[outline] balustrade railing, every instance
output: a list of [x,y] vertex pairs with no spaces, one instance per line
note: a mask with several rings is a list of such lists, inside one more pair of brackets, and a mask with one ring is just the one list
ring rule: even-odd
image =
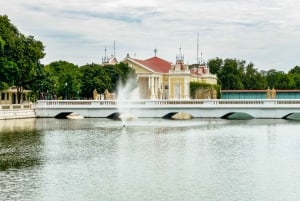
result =
[[1,105],[0,103],[0,110],[13,110],[28,109],[33,109],[34,107],[35,106],[31,103],[27,103],[29,104],[5,104]]
[[[151,105],[276,105],[278,104],[283,105],[283,104],[287,105],[292,104],[292,105],[299,104],[300,106],[300,99],[191,99],[189,100],[126,100],[122,101],[114,100],[41,100],[37,101],[37,107],[45,107],[68,106],[98,106],[121,105],[146,105],[144,106]],[[24,105],[20,106],[15,105],[14,107],[27,107]],[[5,108],[9,106],[7,106],[3,105],[0,107]]]

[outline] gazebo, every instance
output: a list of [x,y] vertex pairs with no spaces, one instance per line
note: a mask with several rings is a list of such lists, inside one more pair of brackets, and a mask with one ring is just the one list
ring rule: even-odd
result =
[[[4,90],[0,90],[1,97],[0,100],[0,104],[18,104],[18,100],[17,87],[14,86]],[[20,103],[24,103],[29,102],[29,95],[31,92],[31,90],[23,90],[22,96],[20,98]]]

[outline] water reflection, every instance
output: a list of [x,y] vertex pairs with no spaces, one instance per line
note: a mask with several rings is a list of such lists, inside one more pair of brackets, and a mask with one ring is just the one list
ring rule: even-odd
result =
[[32,200],[39,193],[37,190],[40,185],[41,178],[39,173],[39,169],[43,163],[42,151],[43,143],[41,133],[36,130],[36,119],[20,119],[16,120],[6,120],[0,121],[0,192],[0,200]]
[[30,131],[35,129],[36,125],[36,119],[34,118],[30,118],[26,119],[14,119],[4,120],[0,120],[0,134],[6,132],[4,133],[9,133],[25,131]]
[[86,119],[78,121],[70,120],[44,119],[23,120],[1,122],[0,143],[1,164],[0,177],[0,200],[113,200],[173,200],[203,200],[207,201],[220,200],[300,200],[300,175],[298,169],[300,165],[300,146],[299,123],[282,120],[266,120],[232,121],[217,119],[195,119],[187,121],[175,121],[156,119],[138,119],[131,122],[123,129],[121,122],[104,119]]
[[40,134],[35,129],[35,119],[24,119],[20,120],[8,120],[0,121],[0,171],[4,171],[10,169],[17,169],[21,168],[30,167],[41,163],[40,150],[41,152],[41,143]]

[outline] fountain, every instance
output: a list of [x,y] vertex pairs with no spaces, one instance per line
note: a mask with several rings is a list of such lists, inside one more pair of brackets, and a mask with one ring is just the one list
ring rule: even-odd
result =
[[137,100],[139,97],[138,98],[137,87],[137,83],[135,78],[131,77],[129,77],[125,84],[122,84],[120,80],[118,85],[117,92],[117,105],[119,116],[119,118],[122,122],[122,126],[125,127],[127,123],[127,121],[132,120],[136,118],[136,115],[133,114],[131,110],[131,105],[133,100]]

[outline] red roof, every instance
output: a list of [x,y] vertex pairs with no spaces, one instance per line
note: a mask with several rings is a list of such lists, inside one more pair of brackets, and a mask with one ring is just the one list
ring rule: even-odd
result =
[[158,57],[153,57],[145,60],[133,59],[134,61],[143,65],[155,72],[160,73],[168,73],[171,65],[172,63],[162,59]]

